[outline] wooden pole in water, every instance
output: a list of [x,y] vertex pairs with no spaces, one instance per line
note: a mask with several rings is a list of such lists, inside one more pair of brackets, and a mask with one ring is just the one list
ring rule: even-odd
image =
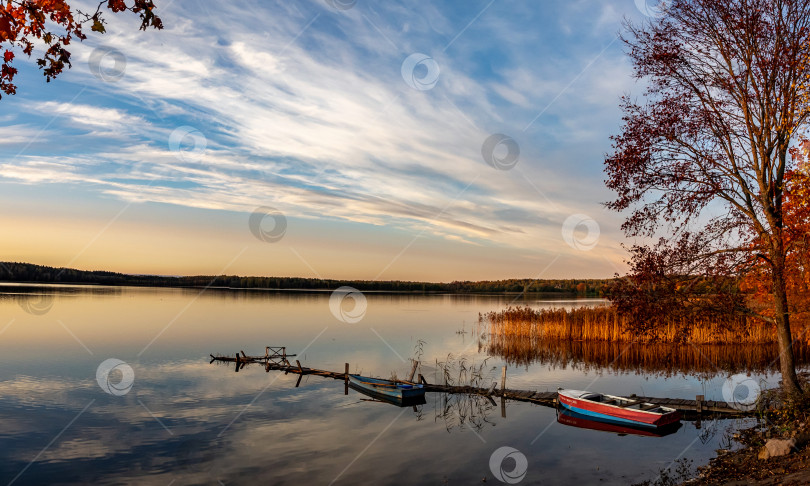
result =
[[505,400],[506,380],[506,374],[507,366],[502,366],[501,387],[501,414],[502,418],[506,418]]
[[235,366],[235,372],[238,372],[240,363],[239,353],[236,353]]
[[702,413],[702,403],[704,399],[704,395],[697,395],[696,398],[696,410],[698,414]]
[[344,395],[348,395],[349,374],[349,363],[345,363],[344,385]]

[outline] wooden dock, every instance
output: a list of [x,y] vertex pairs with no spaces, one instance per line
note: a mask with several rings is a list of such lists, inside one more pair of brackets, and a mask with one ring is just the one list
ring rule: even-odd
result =
[[[414,376],[418,363],[414,362],[410,377],[404,383],[418,383],[423,384],[426,392],[487,396],[491,401],[494,396],[502,399],[502,406],[504,400],[527,402],[556,408],[557,391],[537,391],[509,389],[505,387],[506,376],[504,367],[502,372],[500,389],[495,382],[488,388],[465,386],[434,384],[428,383],[420,373],[415,381]],[[211,362],[233,362],[237,372],[249,364],[258,364],[264,367],[266,372],[273,370],[300,375],[295,387],[300,385],[302,377],[306,375],[314,375],[344,381],[348,393],[349,364],[347,362],[344,371],[337,372],[305,367],[296,359],[294,365],[288,360],[295,354],[286,354],[286,347],[267,347],[265,356],[248,356],[242,351],[231,356],[211,356]],[[739,416],[753,415],[755,411],[745,412],[723,401],[706,400],[699,394],[694,400],[638,396],[634,394],[630,398],[653,403],[682,411],[686,420],[704,418],[708,415]]]

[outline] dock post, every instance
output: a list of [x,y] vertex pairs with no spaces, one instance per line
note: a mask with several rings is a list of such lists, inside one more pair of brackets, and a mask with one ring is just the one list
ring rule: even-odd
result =
[[502,367],[501,384],[501,414],[502,418],[506,418],[505,400],[506,386],[506,373],[507,367],[506,365]]
[[348,395],[349,374],[349,363],[345,363],[344,385],[344,395]]
[[239,370],[240,360],[239,353],[236,353],[235,366],[235,372],[238,372]]
[[703,406],[704,395],[697,395],[696,398],[696,410],[698,414],[702,413],[702,404]]

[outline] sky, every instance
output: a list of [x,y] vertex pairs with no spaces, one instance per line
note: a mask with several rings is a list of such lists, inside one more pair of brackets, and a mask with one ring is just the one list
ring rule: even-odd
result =
[[0,259],[74,268],[165,275],[227,274],[356,279],[451,281],[514,278],[602,278],[626,271],[622,215],[604,209],[612,195],[604,186],[603,160],[621,126],[620,96],[640,96],[643,81],[636,81],[619,37],[624,19],[637,23],[650,19],[657,11],[640,0],[511,1],[501,0],[430,2],[325,0],[208,2],[158,0],[164,31],[139,31],[137,16],[107,13],[107,33],[72,45],[73,67],[49,84],[33,64],[18,56],[18,94],[0,101]]

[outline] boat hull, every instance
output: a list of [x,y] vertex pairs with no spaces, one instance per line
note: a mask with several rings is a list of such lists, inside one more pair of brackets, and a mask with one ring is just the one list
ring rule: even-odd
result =
[[423,385],[409,384],[387,380],[373,378],[356,375],[349,375],[349,383],[352,388],[362,392],[367,392],[377,397],[386,397],[401,401],[417,399],[419,397],[424,397],[425,391]]
[[[583,395],[587,392],[561,390],[558,394],[558,400],[561,406],[579,414],[599,419],[606,419],[618,423],[644,427],[659,428],[680,421],[681,415],[678,411],[662,407],[658,407],[662,412],[645,411],[597,402],[593,397],[604,397],[604,395],[594,394]],[[630,399],[619,397],[611,397],[630,402]],[[576,394],[584,394],[578,398]]]

